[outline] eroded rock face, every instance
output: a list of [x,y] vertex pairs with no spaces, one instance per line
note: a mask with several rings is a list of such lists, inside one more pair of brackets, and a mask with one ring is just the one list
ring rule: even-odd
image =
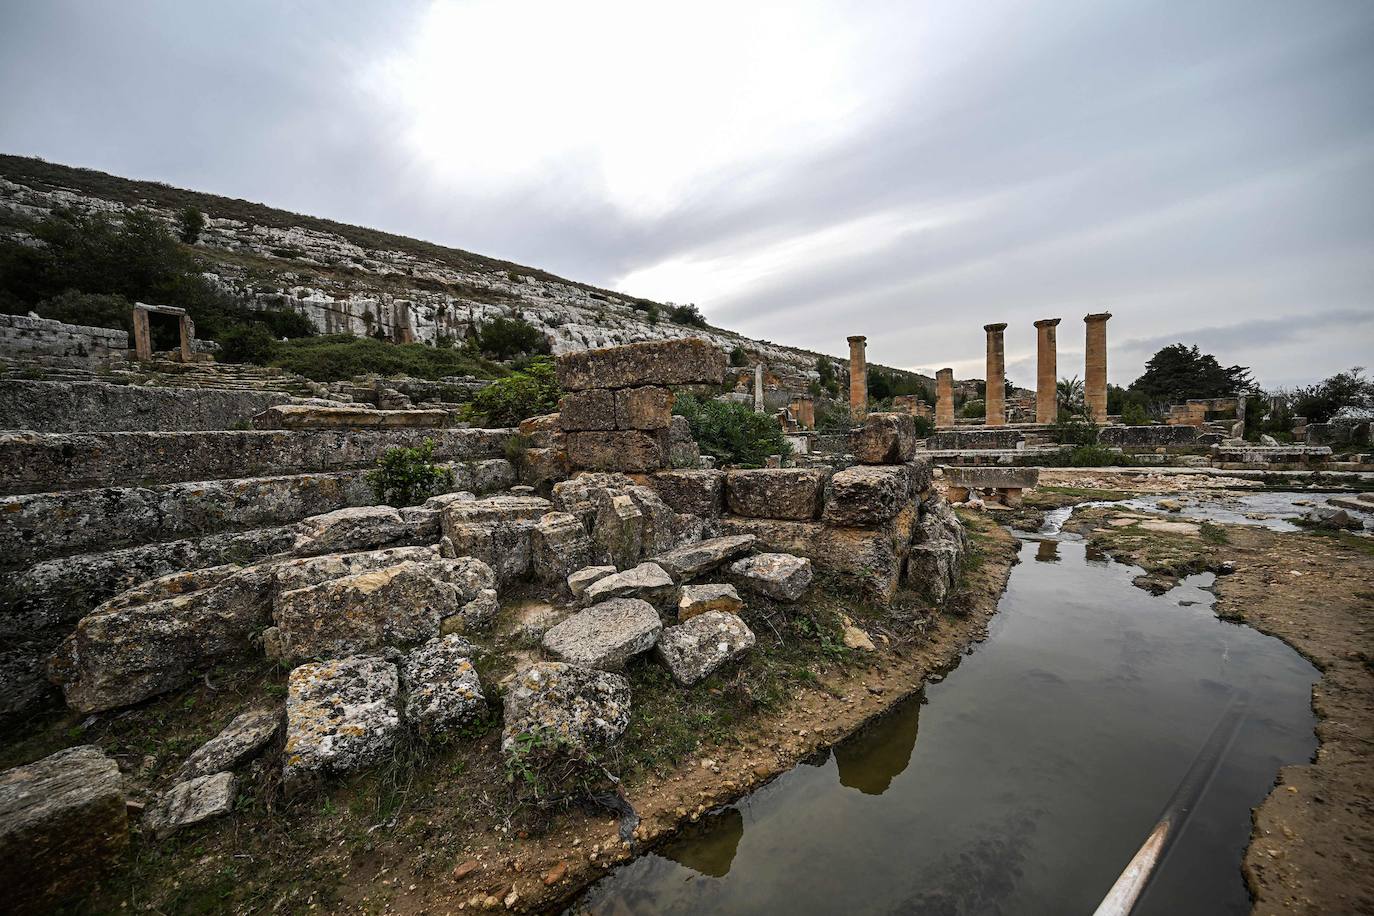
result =
[[843,527],[876,527],[897,515],[910,501],[911,481],[910,472],[905,465],[885,466],[859,465],[836,472],[828,482],[822,519],[828,524]]
[[117,764],[94,746],[78,746],[0,773],[0,885],[4,890],[5,908],[15,913],[47,913],[58,904],[91,888],[122,856],[128,845],[128,823],[122,781]]
[[425,735],[439,735],[461,727],[477,718],[487,707],[472,659],[476,651],[470,643],[455,634],[431,640],[408,654],[400,666],[400,678],[406,692],[405,717],[409,724]]
[[565,581],[571,574],[593,563],[595,546],[578,516],[565,512],[554,512],[544,515],[536,525],[532,535],[532,560],[535,577],[541,581],[548,582]]
[[585,567],[568,576],[567,583],[569,590],[574,597],[581,597],[592,584],[605,577],[616,573],[616,567],[611,565]]
[[730,568],[731,576],[744,588],[777,600],[789,602],[798,600],[812,582],[814,575],[810,560],[788,554],[766,552],[734,562]]
[[233,770],[256,755],[276,737],[283,723],[283,714],[280,708],[251,710],[237,716],[216,736],[193,753],[183,766],[179,775],[185,780]]
[[657,613],[646,601],[633,598],[614,598],[594,605],[555,626],[545,633],[543,641],[544,648],[561,661],[584,667],[611,670],[621,668],[630,657],[653,647],[663,627]]
[[163,839],[182,829],[231,812],[237,795],[238,781],[236,776],[229,772],[220,772],[184,780],[163,794],[144,814],[143,827],[159,839]]
[[592,604],[614,598],[631,597],[641,599],[655,605],[662,606],[676,600],[677,589],[672,578],[659,566],[652,562],[644,562],[630,569],[601,578],[586,589],[583,597],[585,602]]
[[782,469],[766,468],[764,469],[731,471],[726,474],[725,490],[727,507],[734,514],[747,517],[802,520],[819,518],[824,488],[830,472],[825,468],[796,468]]
[[543,662],[532,665],[519,673],[507,687],[504,704],[503,750],[510,752],[524,734],[535,739],[579,747],[609,744],[619,738],[629,724],[631,693],[629,683],[619,675],[558,662]]
[[758,540],[752,533],[717,537],[686,545],[653,557],[651,561],[658,565],[676,581],[681,582],[689,580],[719,567],[730,561],[746,554],[754,548]]
[[851,432],[849,439],[850,450],[861,464],[901,464],[912,460],[915,455],[917,441],[914,417],[908,414],[896,413],[870,413],[865,418],[861,426]]
[[711,610],[695,616],[681,624],[664,630],[656,648],[657,655],[668,668],[677,683],[686,686],[694,685],[728,662],[744,654],[755,644],[755,635],[736,614]]
[[705,584],[682,586],[678,606],[678,620],[683,621],[708,612],[721,612],[738,614],[744,604],[734,586],[727,584]]
[[349,772],[379,763],[389,755],[402,729],[397,703],[399,688],[396,666],[378,657],[355,656],[347,658],[303,665],[292,671],[288,679],[287,724],[283,771],[284,786],[289,793],[295,793],[322,776]]

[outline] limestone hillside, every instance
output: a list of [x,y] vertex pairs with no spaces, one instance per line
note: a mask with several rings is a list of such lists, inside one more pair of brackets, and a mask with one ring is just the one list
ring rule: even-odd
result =
[[[206,226],[195,246],[211,276],[250,306],[289,306],[308,316],[321,333],[367,334],[379,329],[394,340],[434,341],[440,334],[463,338],[468,327],[496,315],[518,314],[548,335],[555,353],[671,337],[704,336],[728,351],[740,346],[751,364],[762,361],[767,366],[771,385],[801,391],[816,377],[816,353],[751,339],[723,329],[685,326],[669,321],[664,305],[563,279],[543,271],[414,239],[270,208],[262,205],[15,156],[0,156],[0,234],[23,237],[27,225],[57,207],[114,213],[140,207],[174,224],[177,211],[192,206],[206,214]],[[663,313],[656,322],[650,320],[649,305],[658,305]],[[842,378],[845,360],[835,359]],[[898,373],[933,382],[928,376]]]

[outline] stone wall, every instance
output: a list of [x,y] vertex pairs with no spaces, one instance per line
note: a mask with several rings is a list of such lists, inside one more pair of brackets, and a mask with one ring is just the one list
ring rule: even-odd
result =
[[55,320],[28,316],[0,314],[0,356],[24,357],[31,356],[102,356],[129,350],[128,333],[122,330],[68,324]]
[[1099,433],[1099,444],[1129,448],[1150,448],[1196,444],[1199,434],[1197,426],[1158,425],[1160,426],[1104,426]]
[[227,429],[248,422],[253,415],[273,405],[291,403],[297,399],[275,392],[228,389],[145,387],[88,382],[58,382],[0,379],[0,430],[30,430],[46,432],[135,431],[153,430],[184,431]]
[[927,438],[927,448],[934,450],[972,449],[1016,449],[1023,441],[1023,434],[1018,429],[954,429],[937,431]]

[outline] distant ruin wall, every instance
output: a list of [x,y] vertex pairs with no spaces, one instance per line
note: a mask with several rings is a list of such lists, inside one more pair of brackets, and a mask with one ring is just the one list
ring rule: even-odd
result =
[[0,356],[18,357],[33,356],[98,356],[129,350],[128,333],[122,330],[67,324],[56,320],[16,315],[0,315]]
[[1104,426],[1099,433],[1099,443],[1103,445],[1131,448],[1148,448],[1196,444],[1199,436],[1198,426],[1183,426],[1161,425],[1159,426]]
[[268,407],[294,401],[290,395],[274,392],[228,389],[144,387],[91,382],[52,382],[5,379],[0,380],[0,429],[48,432],[131,431],[154,430],[178,431],[229,429]]

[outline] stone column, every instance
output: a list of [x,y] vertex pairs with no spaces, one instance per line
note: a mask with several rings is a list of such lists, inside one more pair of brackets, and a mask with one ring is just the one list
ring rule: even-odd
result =
[[754,375],[754,410],[761,413],[765,411],[764,400],[764,368],[762,363],[756,364]]
[[1000,426],[1006,424],[1005,387],[1005,365],[1003,333],[1007,327],[1007,323],[996,323],[983,326],[987,334],[986,345],[986,357],[985,426]]
[[181,359],[183,363],[190,363],[192,359],[193,348],[192,343],[194,336],[194,325],[189,315],[182,315],[179,319],[179,334]]
[[150,361],[152,357],[152,346],[148,313],[146,309],[135,307],[132,314],[136,358],[140,361]]
[[1037,330],[1037,378],[1036,401],[1036,422],[1044,424],[1053,423],[1057,420],[1057,333],[1056,328],[1062,319],[1041,319],[1034,323]]
[[955,423],[953,397],[953,368],[945,368],[937,371],[936,376],[936,400],[935,425],[939,428],[953,427]]
[[856,422],[860,421],[867,415],[866,350],[866,337],[861,335],[847,337],[850,347],[850,406],[851,418]]
[[1110,312],[1085,315],[1086,331],[1084,386],[1084,401],[1089,417],[1095,423],[1104,425],[1107,421],[1107,360],[1106,323],[1111,316]]
[[815,423],[814,403],[811,397],[805,396],[794,396],[791,407],[794,418],[799,426],[805,429],[814,429]]

